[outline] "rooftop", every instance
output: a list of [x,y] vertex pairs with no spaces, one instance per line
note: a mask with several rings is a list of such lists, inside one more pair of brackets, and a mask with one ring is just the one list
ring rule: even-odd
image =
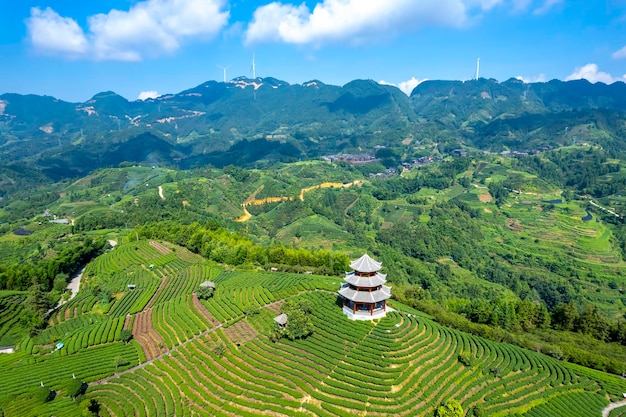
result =
[[376,275],[369,277],[361,277],[351,272],[346,275],[345,281],[357,287],[376,287],[382,285],[386,282],[386,275],[378,273]]
[[352,301],[362,303],[374,303],[389,299],[391,297],[390,292],[391,288],[383,285],[381,289],[374,291],[357,291],[351,288],[348,284],[344,284],[338,292],[341,296]]
[[357,271],[362,272],[374,272],[380,270],[382,264],[374,260],[368,255],[364,253],[364,255],[350,264],[350,268]]
[[281,326],[285,326],[287,323],[288,318],[286,314],[284,313],[282,313],[274,318],[274,321],[277,323]]

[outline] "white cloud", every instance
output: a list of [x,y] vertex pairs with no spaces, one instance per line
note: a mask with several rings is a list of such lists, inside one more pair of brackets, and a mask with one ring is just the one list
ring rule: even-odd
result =
[[622,59],[626,58],[626,46],[625,46],[620,49],[616,51],[611,55],[613,59]]
[[524,82],[525,83],[529,83],[546,82],[546,78],[545,74],[542,73],[536,76],[525,77],[520,75],[516,76],[515,78]]
[[[113,60],[136,61],[146,56],[155,56],[176,51],[187,38],[211,38],[218,34],[227,24],[230,13],[224,9],[226,0],[144,0],[135,4],[127,11],[113,9],[106,14],[97,14],[87,18],[88,29],[85,33],[73,19],[61,17],[51,9],[42,10],[35,8],[31,10],[31,16],[27,21],[30,41],[39,51],[48,43],[63,44],[70,33],[77,39],[82,39],[81,48],[76,51],[69,51],[59,48],[52,51],[60,54],[72,52],[97,60]],[[35,30],[42,27],[57,28],[62,24],[62,30],[48,30],[47,39],[42,39]]]
[[425,26],[463,27],[468,24],[472,17],[477,13],[488,10],[501,3],[501,0],[379,0],[325,0],[316,4],[312,11],[303,3],[297,6],[275,2],[257,8],[245,34],[246,43],[269,41],[279,41],[295,44],[319,44],[327,42],[346,41],[357,43],[386,36],[391,36],[403,30],[415,30]]
[[512,0],[513,6],[513,11],[515,12],[519,12],[527,10],[530,5],[532,1],[533,0]]
[[592,83],[601,82],[606,84],[610,84],[619,81],[626,81],[626,74],[619,77],[615,77],[605,72],[600,71],[597,65],[593,63],[591,63],[581,67],[576,68],[574,72],[565,78],[565,81],[576,80],[581,79],[585,79]]
[[148,91],[144,91],[140,92],[137,99],[142,101],[144,100],[157,98],[159,95],[160,94],[156,91],[152,90]]
[[532,12],[536,15],[539,15],[547,13],[551,8],[563,2],[563,0],[544,0],[546,1]]
[[26,21],[29,40],[39,52],[48,55],[53,55],[59,53],[74,57],[84,54],[88,47],[88,42],[82,30],[74,19],[62,17],[50,8],[42,9],[35,7],[30,9],[31,15]]
[[389,85],[393,86],[398,87],[401,91],[410,96],[411,93],[416,86],[428,79],[416,79],[415,77],[411,77],[409,80],[401,82],[397,84],[392,83],[382,80],[379,81],[379,84],[384,85]]

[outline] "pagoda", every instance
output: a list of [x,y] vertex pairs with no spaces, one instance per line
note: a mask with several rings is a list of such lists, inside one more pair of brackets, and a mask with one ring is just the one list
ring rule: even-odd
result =
[[338,292],[343,301],[343,311],[350,319],[359,320],[368,320],[385,317],[387,309],[386,300],[391,297],[390,293],[391,287],[384,285],[386,282],[386,275],[378,272],[381,268],[381,263],[374,260],[365,253],[362,257],[352,262],[349,267],[354,271],[346,273],[345,282],[341,287]]

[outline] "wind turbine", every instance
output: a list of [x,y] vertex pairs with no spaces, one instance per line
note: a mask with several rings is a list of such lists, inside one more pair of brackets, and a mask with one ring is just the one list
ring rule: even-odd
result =
[[255,59],[255,55],[253,54],[251,69],[252,71],[253,79],[256,79],[256,74]]
[[478,80],[479,78],[480,59],[481,58],[477,58],[476,71],[475,80]]
[[216,65],[217,67],[222,69],[223,71],[223,82],[226,83],[226,73],[227,69],[232,65],[225,66],[225,67],[218,65]]

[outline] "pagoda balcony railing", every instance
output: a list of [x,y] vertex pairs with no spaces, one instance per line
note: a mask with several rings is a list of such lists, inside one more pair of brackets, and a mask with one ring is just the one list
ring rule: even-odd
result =
[[351,308],[343,306],[343,311],[350,319],[357,320],[369,320],[373,319],[382,318],[386,316],[386,309],[382,308],[376,309],[371,312],[371,314],[369,310],[356,310],[356,312]]

